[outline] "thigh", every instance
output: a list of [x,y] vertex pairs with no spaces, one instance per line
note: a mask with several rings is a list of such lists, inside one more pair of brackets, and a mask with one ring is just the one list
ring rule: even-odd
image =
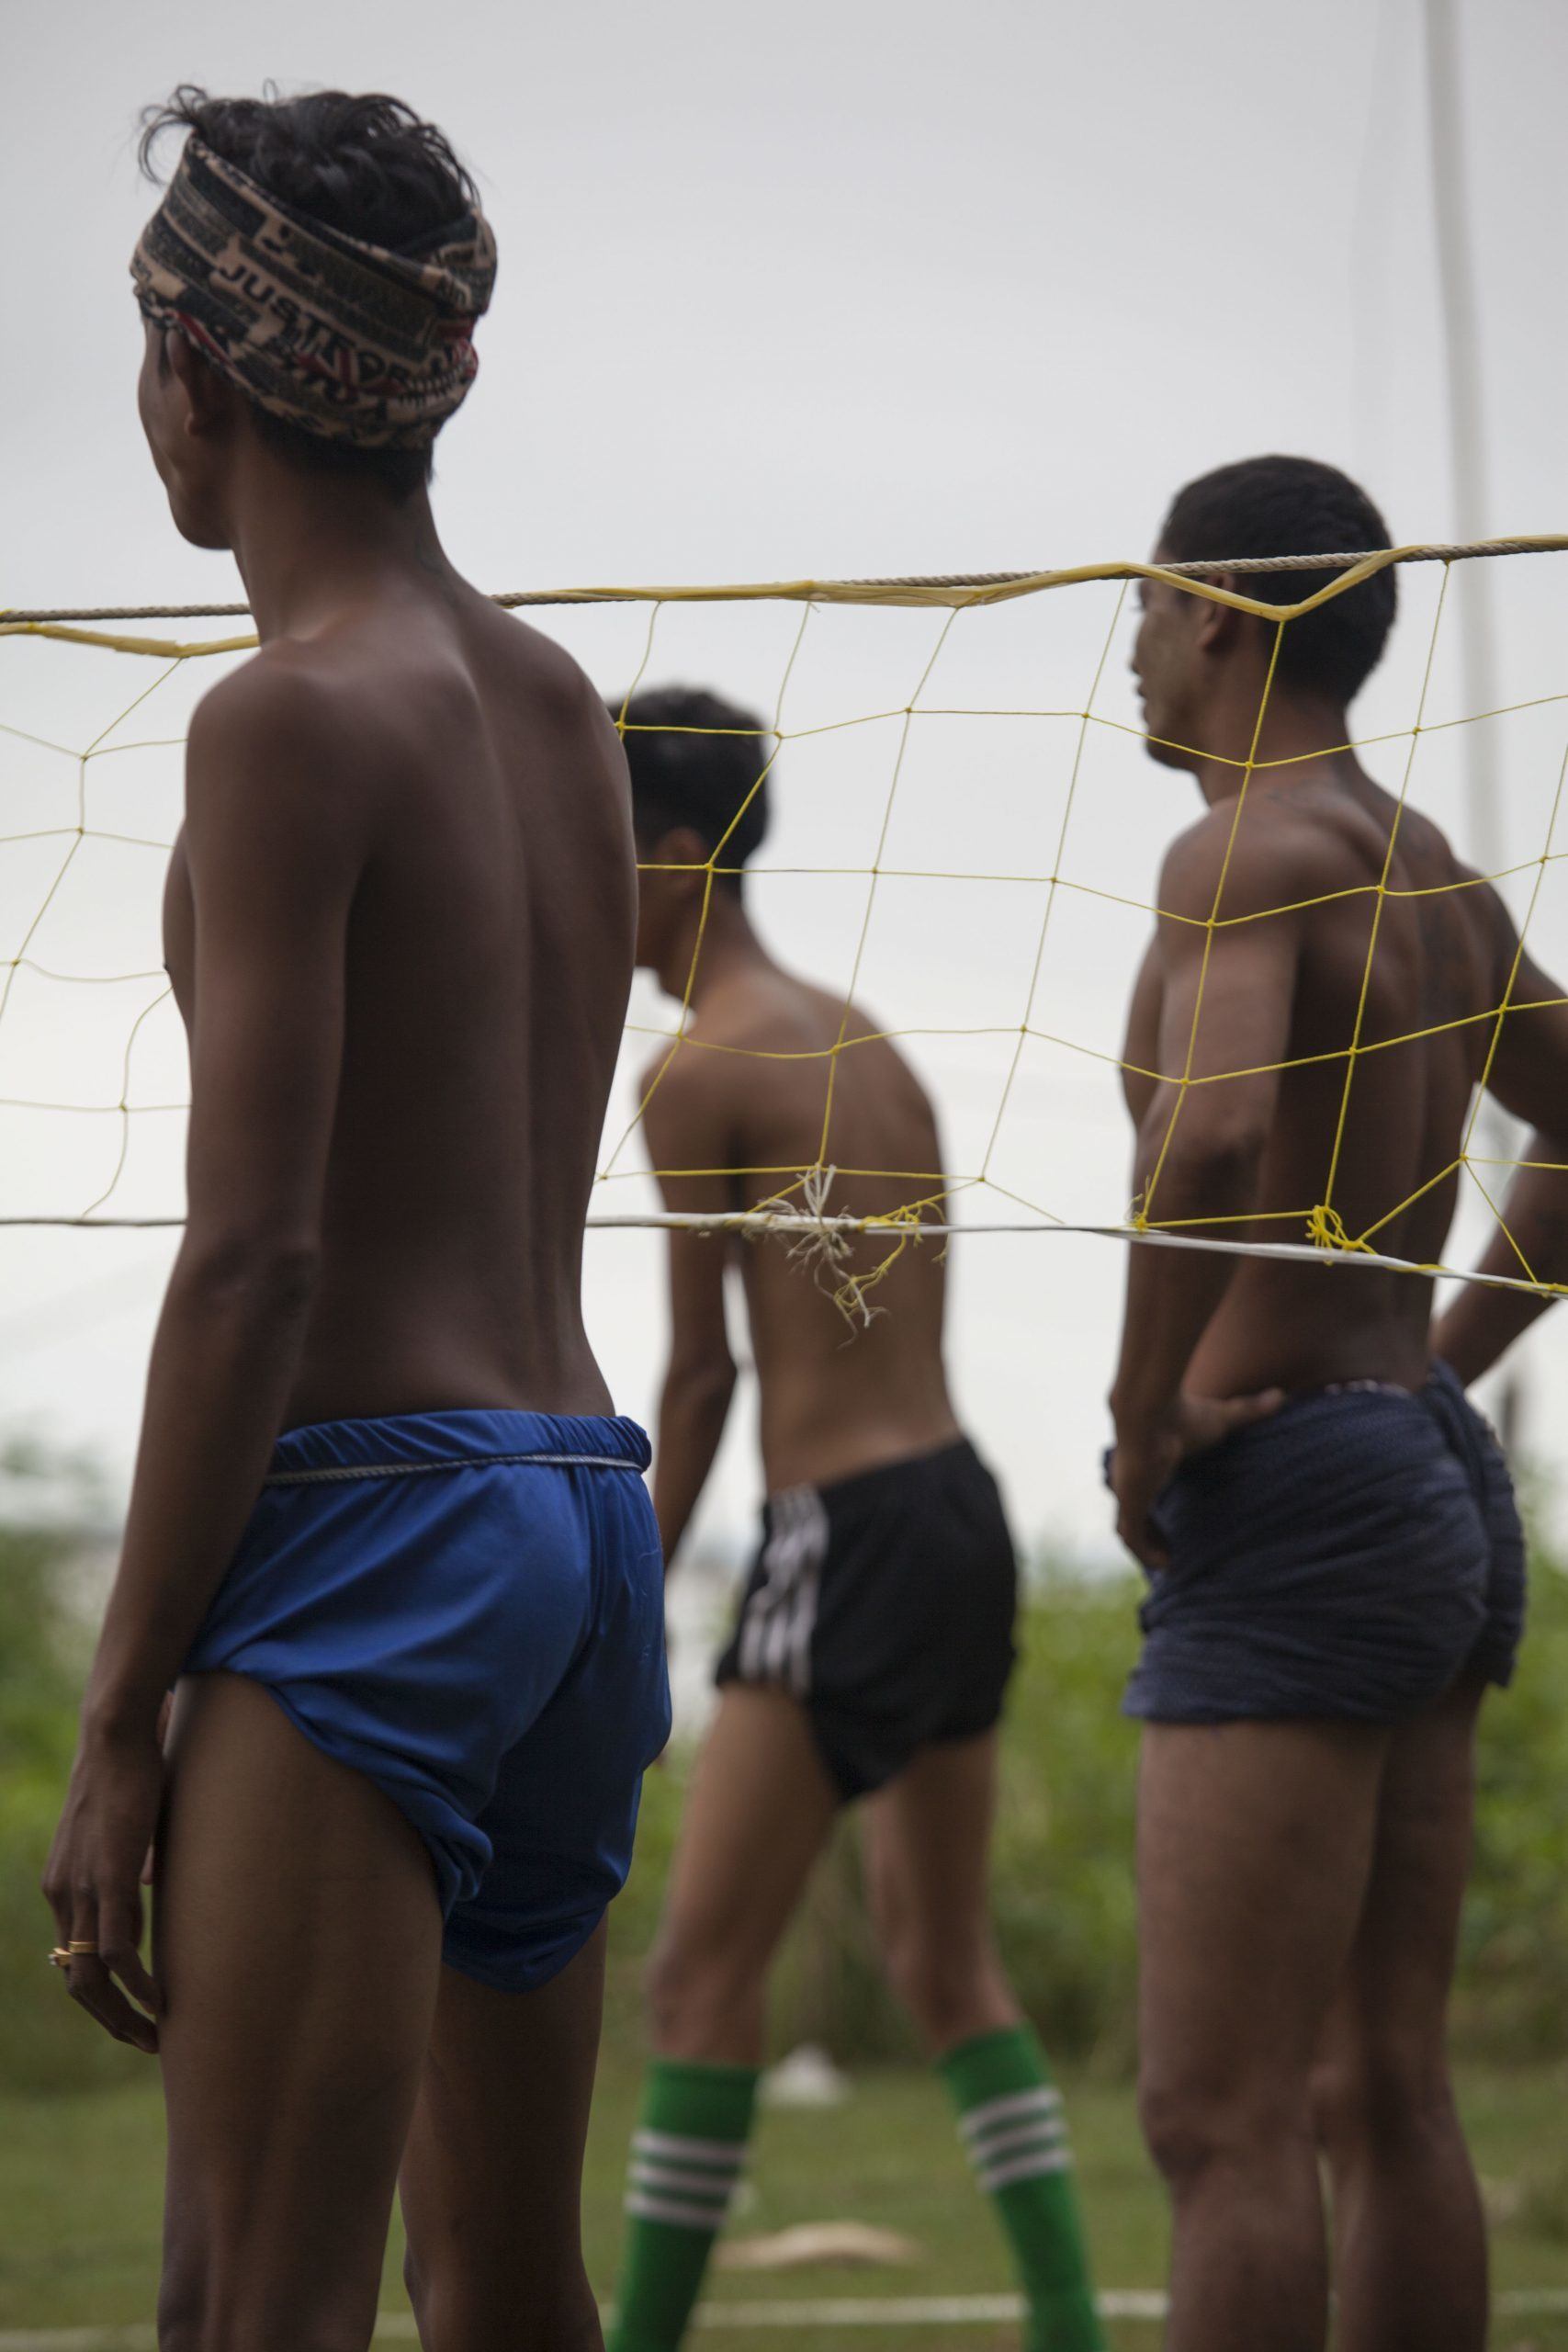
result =
[[528,1992],[502,1992],[444,1968],[433,2030],[399,2181],[415,2291],[433,2342],[442,2342],[442,2311],[461,2309],[463,2325],[453,2340],[503,2346],[515,2324],[520,2294],[536,2306],[547,2301],[552,2285],[568,2291],[579,2285],[581,2174],[599,2040],[604,1971],[604,1927],[549,1983]]
[[726,1686],[694,1771],[670,1879],[660,1943],[667,1950],[710,1955],[737,1982],[767,1968],[839,1811],[837,1793],[818,1752],[803,1706],[775,1689],[732,1684]]
[[165,2291],[175,2304],[222,2294],[243,2314],[243,2342],[304,2340],[299,2315],[329,2312],[369,2339],[396,2173],[417,2089],[437,1987],[441,1920],[433,1871],[422,1841],[388,1798],[361,1775],[316,1750],[262,1687],[241,1677],[213,1673],[181,1684],[171,1733],[169,1795],[156,1857],[155,1952],[164,2006],[160,2051],[169,2130]]
[[1472,1841],[1475,1728],[1485,1685],[1469,1676],[1392,1736],[1382,1781],[1369,1884],[1347,1971],[1326,2034],[1324,2055],[1364,2079],[1385,2072],[1407,2083],[1422,2073],[1441,2075],[1449,2002]]
[[1343,1723],[1242,1723],[1206,1726],[1153,1724],[1145,1727],[1140,1768],[1137,1853],[1141,1951],[1140,2035],[1146,2090],[1228,2098],[1247,2089],[1267,2099],[1271,2084],[1303,2091],[1317,2039],[1353,1940],[1371,1864],[1381,1778],[1389,1734]]
[[941,1938],[948,1950],[959,1945],[967,1952],[989,1945],[988,1896],[991,1839],[996,1808],[998,1740],[995,1731],[927,1747],[865,1806],[865,1846],[872,1905],[879,1935],[886,1942]]

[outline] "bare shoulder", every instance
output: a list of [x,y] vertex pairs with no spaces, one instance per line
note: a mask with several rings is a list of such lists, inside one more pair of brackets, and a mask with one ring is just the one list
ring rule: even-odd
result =
[[1216,914],[1233,918],[1295,907],[1310,898],[1348,887],[1364,877],[1345,833],[1302,794],[1256,785],[1241,807],[1232,800],[1210,808],[1173,842],[1163,861],[1158,891],[1158,912],[1202,925]]
[[527,696],[536,718],[588,738],[606,757],[620,758],[620,739],[615,721],[597,689],[574,656],[545,632],[476,594],[474,612],[487,648],[507,665],[509,674]]
[[209,690],[193,712],[186,745],[186,815],[193,826],[243,811],[249,822],[323,837],[353,828],[367,786],[388,752],[389,714],[358,676],[292,643],[266,647]]

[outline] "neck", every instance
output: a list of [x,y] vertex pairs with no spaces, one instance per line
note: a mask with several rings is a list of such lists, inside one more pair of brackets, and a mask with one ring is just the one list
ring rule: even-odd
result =
[[308,472],[291,465],[261,444],[253,444],[231,501],[229,538],[262,639],[310,634],[354,605],[365,604],[402,584],[427,596],[432,589],[449,595],[457,579],[440,545],[424,488],[399,500],[377,484]]
[[1282,690],[1276,678],[1260,718],[1268,674],[1261,669],[1229,682],[1213,709],[1205,715],[1201,740],[1217,746],[1215,754],[1199,757],[1193,770],[1204,799],[1212,806],[1235,798],[1247,778],[1248,763],[1273,786],[1322,778],[1326,774],[1360,775],[1359,764],[1349,749],[1349,721],[1345,705],[1331,698]]
[[686,998],[690,980],[690,1003],[695,1011],[746,969],[773,968],[773,961],[754,930],[739,896],[716,885],[710,894],[706,920],[703,922],[700,898],[694,900],[660,957],[656,970],[662,989],[679,1001]]

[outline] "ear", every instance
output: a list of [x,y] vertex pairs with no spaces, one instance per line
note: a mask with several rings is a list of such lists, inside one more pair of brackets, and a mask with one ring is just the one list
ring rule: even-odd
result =
[[183,334],[170,330],[165,344],[170,370],[181,396],[182,429],[190,437],[204,437],[224,429],[233,418],[236,396],[230,385],[197,354]]
[[653,866],[677,869],[667,877],[671,883],[679,882],[701,888],[711,852],[708,844],[693,827],[677,827],[662,834],[653,847],[645,864]]
[[[1199,608],[1194,633],[1194,643],[1200,651],[1217,657],[1231,652],[1238,639],[1241,625],[1249,617],[1229,605],[1205,597],[1194,600]],[[1215,575],[1214,584],[1233,593],[1246,593],[1240,579],[1233,574]]]

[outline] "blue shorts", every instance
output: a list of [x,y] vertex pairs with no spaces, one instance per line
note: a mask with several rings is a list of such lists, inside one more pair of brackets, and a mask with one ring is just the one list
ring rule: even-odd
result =
[[533,1989],[560,1971],[594,1932],[629,1869],[643,1771],[663,1747],[670,1729],[660,1543],[644,1481],[649,1441],[630,1419],[466,1410],[320,1424],[286,1431],[239,1549],[186,1662],[186,1672],[231,1671],[257,1679],[319,1749],[369,1777],[420,1831],[431,1857],[446,1921],[444,1959],[468,1975],[503,1990]]
[[1502,1685],[1510,1680],[1524,1623],[1525,1544],[1507,1468],[1496,1440],[1449,1367],[1438,1363],[1419,1393],[1370,1384],[1305,1393],[1184,1464],[1162,1493],[1153,1516],[1168,1549],[1168,1566],[1155,1575],[1139,1617],[1145,1640],[1124,1701],[1128,1714],[1172,1724],[1308,1717],[1393,1724],[1432,1702],[1463,1672]]

